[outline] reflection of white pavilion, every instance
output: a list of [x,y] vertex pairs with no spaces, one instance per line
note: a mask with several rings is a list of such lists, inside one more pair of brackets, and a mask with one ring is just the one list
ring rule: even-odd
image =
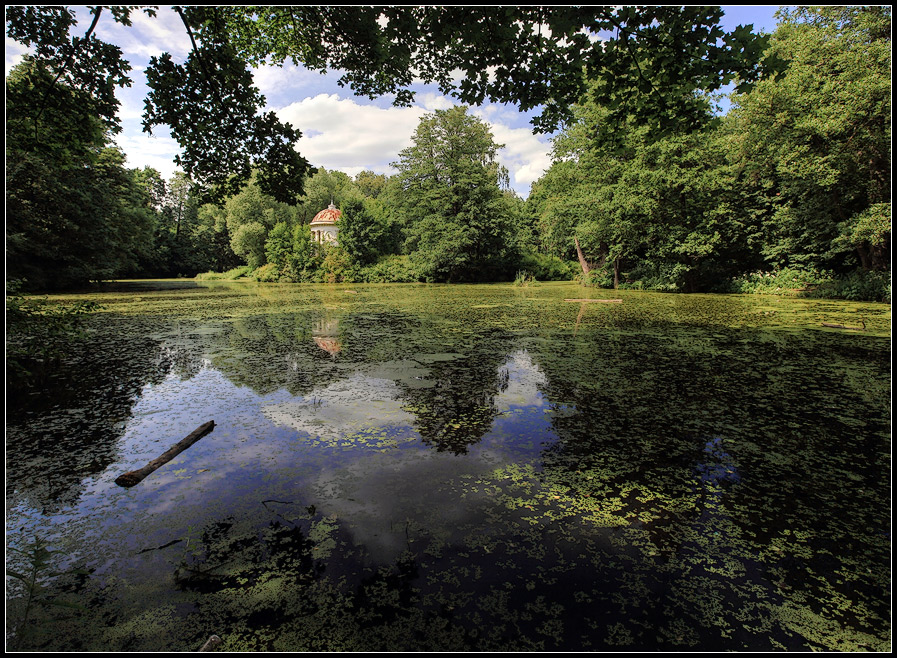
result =
[[341,215],[341,211],[331,202],[328,207],[315,215],[310,225],[311,229],[312,241],[321,244],[327,243],[338,244],[337,237],[339,231],[337,224]]
[[338,336],[338,327],[339,323],[338,319],[321,319],[314,324],[312,328],[312,336],[315,343],[323,350],[334,356],[341,350],[341,343]]

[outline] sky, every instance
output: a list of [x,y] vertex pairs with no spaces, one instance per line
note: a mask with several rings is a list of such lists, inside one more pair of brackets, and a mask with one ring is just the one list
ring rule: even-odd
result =
[[[297,145],[299,152],[315,166],[344,172],[353,177],[363,169],[390,175],[397,172],[391,166],[401,150],[411,145],[413,133],[423,115],[457,104],[454,100],[440,94],[435,86],[418,85],[411,88],[418,93],[412,107],[392,107],[390,98],[370,100],[337,85],[338,74],[321,74],[290,65],[254,69],[254,82],[265,97],[270,110],[303,133]],[[180,148],[164,128],[156,128],[151,136],[142,131],[143,101],[148,92],[144,71],[151,57],[168,51],[176,62],[184,62],[190,50],[190,41],[177,15],[168,7],[160,7],[155,19],[134,11],[131,28],[116,24],[107,11],[102,15],[95,32],[98,38],[118,45],[131,65],[132,87],[118,91],[122,131],[115,139],[127,156],[127,166],[133,168],[154,167],[167,179],[171,178],[175,170],[173,158]],[[534,134],[529,121],[536,112],[521,113],[512,105],[487,104],[470,108],[471,113],[489,124],[496,143],[505,145],[498,153],[499,162],[509,169],[511,187],[523,198],[527,197],[531,185],[550,165],[550,135]],[[754,24],[755,30],[774,31],[777,5],[724,7],[723,27],[729,31],[742,24]],[[20,60],[27,49],[6,37],[6,73]],[[79,27],[86,31],[90,14],[85,7],[78,7]]]

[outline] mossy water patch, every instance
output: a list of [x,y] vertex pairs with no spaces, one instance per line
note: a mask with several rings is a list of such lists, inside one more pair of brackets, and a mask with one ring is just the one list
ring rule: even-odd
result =
[[[32,649],[195,650],[214,632],[230,650],[663,650],[888,649],[890,633],[890,352],[888,307],[740,296],[667,296],[621,291],[621,305],[570,304],[571,287],[549,284],[521,292],[506,286],[353,286],[351,296],[337,286],[272,286],[227,283],[184,291],[143,285],[137,294],[110,293],[86,343],[62,365],[40,398],[10,412],[8,426],[8,529],[44,532],[68,562],[92,573],[78,582],[47,583],[83,603],[88,613],[76,621],[43,618]],[[211,418],[216,430],[130,492],[114,488],[114,476],[151,458]],[[872,330],[862,334],[827,331],[816,325],[822,316],[849,323],[861,313]]]

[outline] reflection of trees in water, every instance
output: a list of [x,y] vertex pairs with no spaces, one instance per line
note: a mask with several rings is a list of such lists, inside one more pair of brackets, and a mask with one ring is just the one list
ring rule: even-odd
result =
[[[194,617],[201,627],[238,629],[246,636],[255,638],[254,650],[294,649],[333,650],[350,646],[358,650],[393,649],[378,635],[377,628],[409,616],[417,601],[418,562],[408,550],[391,563],[375,570],[368,567],[363,547],[354,547],[351,538],[335,519],[317,514],[313,506],[305,508],[285,501],[266,501],[279,518],[259,527],[227,518],[206,525],[192,548],[175,569],[174,582],[181,591],[201,595],[192,597],[195,607]],[[418,628],[425,628],[417,619]]]
[[14,491],[39,509],[54,510],[74,502],[82,493],[84,477],[101,472],[117,460],[117,446],[138,396],[145,385],[160,382],[176,367],[172,352],[164,352],[156,341],[145,337],[151,329],[137,322],[104,318],[93,323],[90,337],[77,346],[71,358],[64,360],[39,393],[21,404],[8,408],[6,440],[6,478],[8,495]]
[[[695,330],[669,330],[664,337],[588,334],[575,341],[559,337],[548,349],[532,348],[530,354],[549,380],[543,392],[553,404],[552,427],[560,440],[542,453],[544,473],[551,482],[582,489],[585,495],[623,498],[623,513],[648,540],[644,549],[665,575],[654,583],[657,592],[645,610],[659,621],[667,614],[698,621],[695,628],[744,627],[740,614],[752,609],[756,623],[769,623],[777,605],[805,606],[791,595],[819,603],[840,597],[886,620],[887,582],[874,576],[888,560],[889,495],[887,490],[888,396],[869,394],[868,386],[887,387],[887,378],[873,375],[882,345],[863,348],[831,336],[781,335],[770,341],[761,333],[717,331],[713,335]],[[837,623],[856,627],[848,612],[836,612]],[[794,645],[785,631],[770,631],[782,644]],[[867,369],[867,377],[855,376],[856,369]]]
[[[417,417],[416,426],[425,443],[436,448],[461,454],[478,441],[490,430],[496,414],[495,397],[508,386],[508,371],[501,368],[513,348],[508,333],[501,330],[472,330],[462,333],[442,331],[436,326],[424,323],[419,317],[397,312],[345,314],[315,310],[304,313],[254,316],[238,319],[221,335],[212,339],[211,348],[220,354],[211,363],[236,385],[248,386],[261,395],[285,388],[293,395],[304,396],[347,377],[347,365],[360,368],[383,363],[422,360],[421,365],[431,372],[426,378],[433,386],[416,387],[398,378],[408,410]],[[435,353],[463,354],[461,358],[432,362],[425,357]],[[221,343],[239,352],[239,359],[216,347]],[[339,349],[322,349],[319,339],[325,339]]]
[[211,364],[237,386],[247,386],[262,396],[283,388],[295,396],[303,396],[318,388],[323,388],[346,376],[346,364],[364,364],[373,359],[384,360],[402,358],[409,346],[415,344],[418,323],[411,317],[396,313],[354,315],[315,309],[306,312],[250,316],[236,319],[227,325],[222,333],[212,338],[209,347],[214,354]]
[[464,354],[464,358],[430,364],[433,386],[424,388],[407,388],[404,397],[408,404],[406,408],[417,416],[416,426],[424,443],[440,451],[446,451],[458,454],[466,453],[469,447],[479,442],[490,430],[498,411],[495,404],[496,397],[508,388],[509,374],[503,367],[513,349],[508,333],[498,330],[471,333],[462,343],[448,348]]

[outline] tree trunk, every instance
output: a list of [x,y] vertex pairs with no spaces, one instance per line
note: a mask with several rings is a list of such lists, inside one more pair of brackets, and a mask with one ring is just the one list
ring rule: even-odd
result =
[[865,242],[857,247],[857,252],[863,269],[868,270],[872,269],[868,250]]
[[614,276],[613,289],[617,289],[619,284],[620,262],[619,258],[614,259]]
[[591,269],[589,264],[586,260],[583,253],[578,241],[578,238],[574,237],[575,245],[579,262],[583,271],[584,276],[588,275]]

